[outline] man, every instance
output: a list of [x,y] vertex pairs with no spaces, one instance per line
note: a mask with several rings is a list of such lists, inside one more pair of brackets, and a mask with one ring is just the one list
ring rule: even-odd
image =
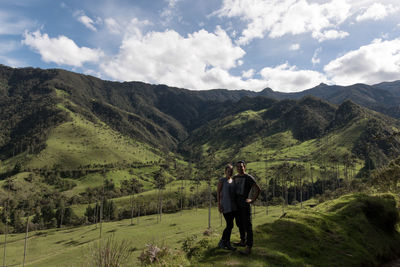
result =
[[[245,251],[241,253],[247,255],[251,254],[251,249],[253,245],[253,235],[251,217],[251,208],[250,204],[256,201],[258,197],[261,190],[259,186],[256,182],[254,178],[250,175],[246,173],[246,166],[244,161],[238,161],[236,164],[238,174],[233,177],[235,185],[235,189],[237,206],[238,211],[236,223],[239,228],[241,242],[234,244],[240,246],[246,246]],[[249,195],[250,191],[253,191],[253,198],[250,198]]]

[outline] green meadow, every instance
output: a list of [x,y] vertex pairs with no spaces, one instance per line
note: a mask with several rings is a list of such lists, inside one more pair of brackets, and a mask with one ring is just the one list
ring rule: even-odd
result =
[[0,166],[0,171],[4,171],[11,168],[18,162],[23,162],[24,167],[30,169],[51,168],[56,167],[62,169],[75,169],[85,166],[101,166],[111,164],[118,165],[130,163],[153,164],[161,159],[159,151],[144,143],[122,135],[99,120],[94,122],[87,119],[81,115],[70,111],[60,104],[60,108],[66,110],[70,116],[70,120],[59,125],[51,130],[46,142],[46,148],[37,154],[30,154],[26,152],[17,155],[3,162]]
[[[132,226],[130,219],[113,222],[107,222],[102,224],[102,235],[104,239],[112,235],[118,240],[128,239],[132,241],[134,251],[130,259],[130,266],[138,266],[139,262],[137,258],[145,247],[146,244],[154,243],[160,246],[163,244],[174,250],[181,250],[182,243],[185,238],[195,235],[202,237],[204,232],[208,226],[208,209],[201,208],[170,214],[163,214],[161,222],[157,223],[156,215],[144,216],[134,219]],[[100,224],[73,228],[42,230],[29,233],[27,257],[27,262],[26,266],[80,266],[85,263],[86,258],[90,253],[91,245],[95,242],[99,242],[100,230]],[[12,234],[7,237],[8,241],[7,246],[7,265],[18,265],[22,264],[24,247],[24,234]],[[267,216],[264,207],[257,207],[254,219],[254,224],[258,225],[276,220],[280,215],[280,207],[269,208],[269,215]],[[215,207],[212,209],[211,225],[214,232],[210,237],[213,243],[217,242],[224,227],[220,222],[224,223]],[[238,240],[238,233],[235,227],[233,234],[233,240]],[[0,235],[1,247],[3,248],[4,235]]]
[[[179,181],[173,181],[167,184],[165,188],[162,192],[163,195],[165,195],[164,198],[171,197],[179,200],[179,194],[181,194],[182,183],[183,181],[183,194],[188,198],[192,198],[196,190],[203,191],[208,187],[207,183],[203,181],[197,186],[193,184],[193,181],[189,180],[183,180]],[[134,194],[134,205],[140,204],[142,206],[146,204],[150,204],[152,202],[156,202],[158,195],[158,189],[152,188],[148,190],[141,193]],[[129,209],[131,205],[131,196],[126,196],[114,198],[112,200],[118,209]],[[78,216],[83,216],[88,204],[79,204],[75,205],[70,206]]]
[[123,136],[114,131],[104,124],[96,124],[85,119],[80,115],[75,114],[71,112],[70,114],[72,121],[61,124],[53,130],[48,139],[46,148],[30,160],[27,167],[33,168],[50,167],[58,165],[65,169],[88,165],[131,162],[147,163],[160,160],[158,156],[146,145]]
[[197,258],[193,265],[198,266],[341,266],[377,266],[398,257],[400,250],[400,235],[398,231],[399,214],[396,197],[390,194],[382,195],[351,194],[332,200],[327,201],[312,208],[301,209],[297,206],[288,210],[281,216],[272,220],[257,226],[254,232],[255,241],[251,256],[246,257],[239,254],[220,250],[215,247],[215,242]]
[[[270,206],[266,215],[266,207],[256,206],[253,215],[253,224],[255,240],[252,255],[244,256],[239,253],[218,249],[217,245],[224,227],[224,222],[217,210],[212,207],[211,218],[211,234],[204,235],[208,222],[208,209],[186,210],[172,214],[164,214],[159,222],[156,215],[136,217],[131,225],[131,220],[124,220],[74,228],[67,228],[36,231],[29,233],[27,248],[26,266],[87,266],[94,246],[99,242],[111,236],[117,241],[130,240],[132,253],[126,266],[140,266],[139,256],[149,243],[162,247],[168,247],[171,254],[180,256],[174,258],[180,261],[171,261],[167,258],[161,259],[165,266],[347,266],[376,265],[394,258],[400,251],[400,236],[396,230],[398,219],[396,196],[388,194],[380,195],[350,194],[333,200],[329,200],[320,204],[310,201],[303,203],[303,209],[299,205],[286,207],[284,214],[280,206]],[[24,234],[12,234],[8,236],[6,265],[11,266],[20,266],[23,260]],[[183,252],[183,244],[189,239],[194,240],[190,247],[196,251],[190,258]],[[238,232],[235,226],[232,236],[233,241],[238,241]],[[4,241],[4,235],[0,235],[0,239]],[[100,228],[103,236],[100,240]]]
[[[331,129],[321,138],[310,139],[306,141],[300,141],[294,137],[292,131],[288,130],[267,135],[252,133],[249,137],[246,144],[239,148],[229,144],[229,138],[218,140],[212,138],[201,146],[204,157],[210,156],[208,150],[212,147],[217,148],[214,155],[216,160],[222,165],[224,163],[244,159],[248,164],[247,168],[260,177],[265,177],[267,172],[272,173],[266,169],[274,167],[286,162],[293,164],[299,164],[313,169],[313,177],[322,176],[319,172],[322,166],[332,165],[334,160],[340,161],[339,169],[343,174],[344,168],[343,163],[343,159],[349,157],[354,154],[354,145],[367,126],[368,118],[357,117],[345,125],[338,128]],[[217,125],[223,129],[232,129],[239,128],[247,123],[252,122],[262,121],[261,115],[267,110],[254,111],[248,110],[223,120]],[[358,173],[364,166],[365,161],[353,156],[351,164],[352,173]],[[305,180],[310,180],[311,173],[310,169],[305,175]]]

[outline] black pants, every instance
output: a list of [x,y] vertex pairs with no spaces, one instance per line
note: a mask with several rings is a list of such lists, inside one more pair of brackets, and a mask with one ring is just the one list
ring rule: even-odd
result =
[[245,242],[247,247],[252,247],[253,245],[253,233],[252,229],[251,212],[251,208],[250,204],[245,202],[245,200],[242,200],[237,202],[238,206],[237,216],[236,221],[236,223],[239,229],[241,242]]
[[226,225],[226,226],[223,232],[222,239],[223,240],[228,243],[229,242],[230,242],[231,233],[234,225],[233,222],[233,221],[236,216],[236,212],[231,212],[227,213],[223,213],[224,219],[225,217]]

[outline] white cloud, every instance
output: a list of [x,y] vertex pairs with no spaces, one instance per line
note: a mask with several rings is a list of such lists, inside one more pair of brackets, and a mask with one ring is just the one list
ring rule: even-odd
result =
[[53,62],[59,65],[68,65],[77,67],[81,67],[85,62],[98,62],[103,55],[102,51],[98,49],[93,49],[85,47],[78,47],[74,41],[65,36],[59,36],[56,38],[51,38],[46,34],[42,35],[40,31],[37,31],[32,33],[25,32],[24,36],[24,40],[22,40],[22,43],[28,46],[32,49],[37,52],[41,55],[43,61],[48,62]]
[[21,60],[12,58],[5,56],[0,55],[0,62],[5,65],[16,68],[21,67],[27,66],[26,62],[22,61]]
[[[336,35],[332,34],[329,30],[334,30],[347,19],[351,16],[350,9],[351,7],[346,0],[332,0],[323,4],[315,3],[310,3],[306,0],[224,0],[222,8],[212,14],[227,18],[238,17],[248,23],[247,28],[243,30],[242,34],[238,40],[238,44],[245,45],[255,38],[262,38],[267,34],[272,38],[277,38],[287,34],[292,34],[294,35],[306,33],[312,33],[313,37],[321,40],[325,40],[335,38],[343,38],[344,33],[336,30]],[[328,34],[329,38],[321,38],[321,36],[325,36]]]
[[175,7],[176,5],[180,0],[166,0],[164,1],[168,3],[168,7]]
[[348,36],[349,34],[348,32],[333,30],[326,30],[328,31],[319,32],[315,32],[311,35],[320,42],[326,41],[327,40],[342,39]]
[[315,86],[322,82],[329,83],[325,76],[321,73],[316,71],[308,70],[300,70],[295,66],[291,66],[287,63],[284,64],[280,65],[272,68],[270,67],[263,68],[260,72],[261,75],[266,82],[269,87],[275,90],[283,92],[290,92],[301,91]]
[[108,18],[106,19],[105,20],[105,24],[107,28],[111,33],[116,34],[120,34],[122,29],[120,25],[118,23],[114,18]]
[[165,0],[168,4],[161,12],[160,16],[164,19],[163,24],[167,24],[175,17],[177,12],[176,5],[180,0]]
[[97,30],[97,28],[95,26],[96,23],[82,11],[76,11],[74,15],[77,19],[80,22],[86,27],[91,30],[96,32]]
[[36,23],[28,19],[22,17],[16,14],[11,11],[8,11],[0,10],[0,34],[11,35],[18,35],[22,34],[25,30],[35,26]]
[[[232,75],[229,71],[243,64],[244,50],[233,43],[227,32],[219,27],[213,32],[202,30],[183,36],[173,30],[167,30],[163,32],[150,31],[146,33],[141,28],[145,23],[135,19],[127,29],[118,53],[114,56],[100,63],[100,70],[104,75],[113,79],[126,81],[133,80],[199,90],[216,88],[237,89],[245,89],[258,91],[268,87],[283,91],[300,91],[314,86],[322,82],[328,82],[324,75],[318,72],[309,70],[300,70],[293,66],[286,64],[275,67],[261,69],[261,78],[255,79],[256,70],[250,69],[244,71],[238,76]],[[120,29],[119,23],[115,20],[105,20],[106,25],[114,26]],[[301,45],[297,44],[293,48],[299,49]]]
[[[231,84],[238,79],[229,76],[228,70],[238,66],[240,58],[244,57],[245,51],[239,47],[234,45],[226,32],[218,26],[214,33],[210,33],[205,30],[201,30],[184,37],[172,30],[168,30],[163,32],[151,32],[144,34],[137,28],[126,35],[120,48],[119,54],[101,65],[102,70],[109,76],[118,80],[140,80],[153,83],[164,83],[173,86],[177,86],[194,89],[209,89],[215,86],[219,87],[226,84]],[[216,83],[215,77],[219,77],[227,80],[221,80]]]
[[97,31],[97,29],[94,25],[94,21],[92,19],[85,15],[83,15],[78,17],[78,21],[79,21],[83,24],[89,29],[93,31]]
[[253,77],[255,73],[254,69],[250,69],[246,71],[243,71],[242,73],[242,77],[248,79]]
[[102,79],[102,73],[99,72],[91,69],[86,69],[85,71],[84,69],[84,74],[94,76],[98,78]]
[[292,44],[289,48],[289,50],[294,51],[301,49],[300,48],[300,44]]
[[332,61],[324,67],[325,72],[331,80],[337,84],[346,85],[357,83],[363,83],[372,84],[384,81],[388,81],[400,79],[400,38],[389,41],[383,41],[380,39],[374,40],[371,44],[360,47],[358,50],[351,51],[340,57]]
[[312,64],[315,65],[320,63],[320,60],[319,55],[322,50],[321,46],[320,48],[316,49],[311,60]]
[[0,42],[0,53],[2,54],[11,52],[19,48],[21,44],[15,41],[3,41],[5,42]]
[[141,32],[143,27],[148,26],[153,24],[150,21],[146,20],[140,20],[136,18],[134,18],[127,22],[127,23],[125,22],[122,24],[125,29],[124,28],[124,32],[128,35],[131,35],[140,37],[140,38],[142,37],[142,33]]
[[136,18],[128,19],[129,20],[123,19],[122,20],[119,18],[115,19],[115,18],[110,17],[105,19],[105,23],[106,27],[110,33],[115,34],[121,34],[137,36],[141,36],[142,34],[141,32],[143,27],[148,26],[153,24],[150,21],[146,20],[140,20]]
[[202,79],[206,86],[201,89],[217,88],[230,89],[244,89],[256,91],[259,91],[267,87],[265,81],[261,79],[249,79],[244,81],[239,77],[233,76],[226,70],[219,68],[213,68],[206,72]]
[[22,60],[10,57],[10,53],[15,51],[21,48],[21,46],[20,42],[14,41],[0,41],[0,64],[2,64],[13,67],[20,67],[28,65],[24,62]]
[[397,5],[399,4],[398,0],[378,0],[380,1],[374,0],[352,0],[351,3],[353,7],[358,9],[362,8],[366,8],[372,5],[377,2],[378,2],[385,5]]
[[364,13],[356,17],[356,20],[360,22],[360,21],[369,20],[381,20],[385,18],[387,16],[399,10],[399,9],[391,5],[386,6],[380,3],[374,3],[366,9]]

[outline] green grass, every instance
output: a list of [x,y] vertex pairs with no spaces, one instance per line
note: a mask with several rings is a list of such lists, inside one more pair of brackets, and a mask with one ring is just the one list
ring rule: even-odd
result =
[[[151,202],[156,200],[158,195],[158,190],[153,188],[138,194],[134,194],[135,202],[140,202],[147,201]],[[112,199],[116,206],[120,209],[128,209],[131,204],[131,196],[125,196]],[[179,192],[180,188],[182,185],[182,181],[172,181],[166,185],[165,189],[162,194],[170,194],[175,192]],[[76,215],[80,216],[84,216],[85,211],[88,205],[89,204],[78,204],[76,205],[72,205],[71,207]],[[183,180],[184,194],[187,195],[191,195],[190,188],[194,184],[189,180]],[[201,182],[198,189],[201,191],[207,188],[206,182]]]
[[344,196],[338,199],[325,202],[312,209],[296,210],[291,210],[281,219],[258,226],[255,231],[255,244],[251,257],[244,257],[236,253],[229,253],[215,249],[209,249],[198,260],[195,265],[202,266],[225,266],[229,265],[240,266],[376,266],[390,260],[400,253],[400,234],[394,230],[396,220],[398,221],[398,213],[394,197],[390,195],[376,196],[371,196],[360,194]]
[[[18,191],[18,199],[24,199],[28,200],[36,194],[47,188],[51,190],[52,186],[42,183],[39,178],[32,173],[28,172],[21,172],[9,178],[11,182],[12,186],[10,193],[11,198]],[[3,190],[3,186],[6,186],[6,180],[2,180],[0,183],[0,188],[1,186],[0,192],[4,198],[8,194],[8,190]]]
[[[208,209],[198,209],[197,212],[194,210],[185,210],[181,213],[163,215],[162,222],[157,224],[156,215],[140,217],[139,222],[135,218],[134,225],[130,225],[130,220],[125,220],[114,222],[103,223],[103,236],[107,237],[113,234],[117,240],[128,239],[132,240],[136,250],[133,254],[130,260],[132,266],[138,266],[138,262],[137,258],[145,245],[151,242],[159,244],[164,244],[173,249],[181,249],[182,241],[186,238],[194,234],[201,237],[208,224]],[[97,242],[99,235],[99,226],[92,225],[76,228],[46,230],[33,232],[29,234],[27,261],[27,266],[78,266],[85,261],[85,255],[89,252],[89,247],[92,242]],[[13,234],[8,236],[7,255],[6,265],[22,264],[23,255],[24,234]],[[270,215],[266,217],[264,208],[258,207],[256,210],[256,215],[254,219],[254,224],[259,225],[266,222],[271,222],[277,219],[280,213],[280,207],[270,208]],[[224,227],[221,223],[219,214],[214,207],[212,210],[212,227],[216,232],[210,237],[213,242],[219,240],[222,231]],[[233,234],[233,240],[238,240],[238,233],[235,227]],[[0,235],[1,243],[4,239],[4,235]]]
[[[290,131],[275,134],[267,137],[257,138],[253,142],[242,148],[235,158],[245,159],[248,163],[247,168],[250,174],[252,172],[260,177],[265,177],[266,169],[286,162],[300,164],[307,166],[311,165],[314,169],[313,177],[321,176],[319,172],[321,164],[329,163],[329,155],[333,155],[337,156],[339,160],[346,154],[351,154],[353,145],[366,125],[367,120],[365,119],[355,121],[349,127],[335,130],[324,137],[320,139],[313,139],[303,142],[296,140]],[[357,173],[364,166],[364,162],[360,159],[356,159],[352,172]],[[233,148],[228,148],[216,154],[219,159],[222,155],[228,155],[233,152]],[[341,164],[339,172],[344,173],[344,168]],[[305,180],[310,180],[310,175],[308,171]]]
[[227,124],[222,128],[234,128],[238,126],[251,120],[263,120],[261,116],[260,115],[265,112],[265,108],[264,110],[256,111],[250,110],[244,111],[234,116],[230,121],[231,122]]
[[[245,257],[236,252],[215,249],[225,224],[214,207],[212,211],[211,223],[213,232],[210,237],[202,237],[208,223],[208,209],[188,210],[172,214],[164,214],[161,223],[157,223],[156,215],[136,217],[132,226],[129,220],[103,223],[103,239],[113,235],[116,240],[130,239],[133,243],[134,251],[129,266],[139,266],[138,257],[147,244],[166,245],[174,251],[181,251],[182,243],[185,239],[194,235],[198,236],[198,240],[207,239],[211,246],[198,256],[191,259],[192,266],[338,266],[344,266],[377,265],[388,260],[400,251],[400,237],[398,232],[390,230],[397,213],[396,200],[390,195],[371,196],[360,194],[353,194],[319,204],[314,208],[309,208],[305,202],[301,210],[299,205],[285,208],[286,215],[281,219],[282,211],[280,206],[270,206],[268,216],[264,207],[257,207],[253,219],[255,243],[251,257]],[[55,229],[31,232],[28,241],[27,266],[79,266],[87,261],[86,259],[93,242],[98,242],[100,226],[90,225],[75,228]],[[8,236],[7,255],[6,265],[18,265],[22,263],[24,240],[24,234],[13,234]],[[235,226],[232,236],[233,242],[238,240],[238,232]],[[179,262],[170,262],[169,265],[179,265]],[[0,235],[1,243],[4,239],[4,235]],[[183,261],[183,267],[188,264]]]
[[[106,179],[112,179],[116,187],[121,188],[121,181],[130,179],[135,178],[139,180],[143,185],[143,190],[147,191],[153,188],[154,184],[152,183],[153,179],[154,173],[159,170],[159,167],[154,165],[155,166],[146,166],[146,167],[118,170],[114,170],[106,171],[105,175]],[[80,193],[84,192],[87,188],[91,187],[92,188],[101,186],[103,182],[103,175],[99,172],[94,173],[90,173],[78,179],[72,180],[78,185],[70,190],[63,192],[64,195],[71,197]]]
[[72,168],[76,168],[83,165],[96,164],[102,165],[112,163],[136,162],[147,163],[158,161],[160,158],[152,148],[145,144],[121,135],[114,131],[106,125],[100,122],[94,123],[77,114],[70,112],[72,121],[66,122],[53,129],[46,143],[46,148],[37,155],[31,157],[25,167],[34,168],[50,167],[57,165],[65,169]]
[[281,150],[285,149],[288,150],[294,146],[302,143],[295,139],[294,140],[292,133],[289,131],[285,132],[279,133],[266,137],[262,138],[257,138],[255,141],[241,149],[240,156],[247,159],[247,161],[253,161],[263,159],[273,158],[280,159],[276,156],[279,156],[283,157],[288,156]]

